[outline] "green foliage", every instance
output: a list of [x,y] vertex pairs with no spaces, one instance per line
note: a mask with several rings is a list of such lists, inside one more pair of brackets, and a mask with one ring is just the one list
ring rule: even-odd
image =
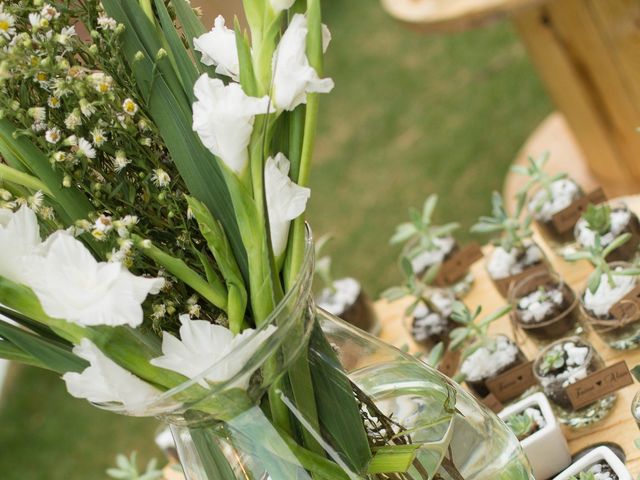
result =
[[391,287],[382,292],[381,296],[388,301],[392,302],[408,296],[413,297],[414,300],[405,311],[405,315],[410,316],[421,301],[429,303],[429,297],[432,290],[431,285],[437,276],[441,265],[437,264],[432,265],[421,277],[417,277],[414,272],[409,258],[403,255],[400,259],[400,266],[404,276],[405,281],[402,285]]
[[631,233],[625,233],[615,238],[608,246],[603,247],[601,238],[599,234],[595,234],[595,244],[591,247],[584,247],[574,252],[564,255],[565,260],[572,262],[583,260],[588,260],[595,268],[593,272],[589,276],[587,285],[590,291],[594,294],[598,289],[604,274],[612,288],[616,287],[615,276],[635,276],[640,274],[640,268],[633,266],[630,268],[616,269],[615,274],[612,270],[607,258],[612,252],[629,241],[631,238]]
[[533,208],[534,213],[539,211],[543,204],[551,199],[551,185],[557,181],[567,177],[567,173],[562,173],[550,175],[545,172],[544,168],[550,156],[550,152],[548,150],[538,157],[528,156],[528,165],[524,166],[516,165],[511,167],[511,171],[527,177],[527,181],[524,186],[520,189],[518,193],[526,198],[540,190],[544,190],[546,193]]
[[540,364],[540,373],[543,375],[547,375],[549,372],[557,370],[565,366],[566,356],[564,351],[561,347],[559,348],[554,348],[550,350],[544,355]]
[[532,419],[529,415],[524,412],[516,414],[509,417],[506,422],[507,426],[511,429],[518,439],[522,440],[524,438],[531,432],[535,425]]
[[459,227],[459,223],[450,223],[440,226],[433,224],[432,218],[438,199],[437,194],[432,194],[425,201],[421,212],[414,209],[409,209],[410,222],[403,223],[397,226],[395,232],[390,241],[391,244],[407,243],[404,254],[413,259],[424,251],[432,251],[437,249],[436,239],[449,237]]
[[507,211],[502,197],[500,193],[494,191],[492,197],[492,216],[481,216],[478,222],[471,227],[471,232],[475,233],[499,235],[493,242],[501,246],[504,250],[509,251],[514,248],[523,248],[525,240],[531,237],[533,233],[531,229],[531,225],[533,218],[531,214],[523,215],[524,206],[526,201],[526,195],[522,193],[517,194],[517,203],[515,211],[511,217]]
[[571,476],[568,480],[596,480],[595,474],[590,471],[586,472],[580,472],[577,476],[575,475]]
[[465,304],[461,302],[456,302],[453,307],[452,320],[462,325],[453,329],[450,333],[450,340],[449,349],[456,350],[464,347],[463,354],[465,358],[482,345],[490,348],[494,343],[492,338],[488,336],[488,329],[492,323],[502,317],[510,311],[512,307],[510,305],[506,305],[496,310],[478,321],[478,319],[482,311],[482,307],[478,306],[474,312],[471,312]]
[[106,473],[109,477],[120,480],[157,480],[162,478],[163,474],[161,470],[157,468],[157,460],[154,458],[149,461],[144,471],[140,472],[137,465],[137,452],[133,451],[130,455],[130,457],[120,454],[116,458],[116,467],[107,469]]
[[611,227],[611,208],[607,203],[597,205],[589,204],[582,218],[586,221],[588,228],[592,231],[601,236],[609,232]]

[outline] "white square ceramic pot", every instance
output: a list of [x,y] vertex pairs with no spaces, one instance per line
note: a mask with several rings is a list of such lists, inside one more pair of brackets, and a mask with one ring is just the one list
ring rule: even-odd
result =
[[620,480],[632,480],[631,475],[623,463],[615,454],[612,450],[607,447],[601,446],[591,451],[553,479],[554,480],[567,480],[573,476],[577,476],[581,472],[585,471],[591,466],[604,460],[614,471]]
[[511,415],[522,413],[526,408],[537,407],[541,411],[546,423],[544,427],[521,441],[522,447],[533,469],[534,477],[538,480],[548,479],[570,465],[571,457],[567,443],[547,398],[541,391],[523,399],[518,402],[508,406],[497,415],[505,422]]

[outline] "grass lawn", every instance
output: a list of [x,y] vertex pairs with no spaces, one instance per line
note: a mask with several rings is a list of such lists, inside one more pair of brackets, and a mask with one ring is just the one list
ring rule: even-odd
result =
[[[454,36],[425,36],[408,31],[388,18],[374,0],[346,0],[326,2],[325,17],[334,35],[325,70],[337,82],[335,92],[324,100],[318,142],[310,216],[316,234],[332,232],[336,237],[332,247],[335,274],[357,276],[374,295],[400,278],[394,261],[398,252],[387,245],[395,224],[405,219],[408,206],[419,206],[428,194],[435,191],[441,196],[437,220],[459,220],[466,229],[489,205],[490,191],[501,188],[508,165],[529,133],[552,108],[515,34],[506,23]],[[117,453],[137,449],[143,459],[160,454],[154,449],[152,436],[157,424],[151,420],[125,419],[98,410],[68,396],[61,381],[50,374],[25,367],[17,372],[0,407],[0,479],[5,480],[80,480],[105,478],[104,471]]]

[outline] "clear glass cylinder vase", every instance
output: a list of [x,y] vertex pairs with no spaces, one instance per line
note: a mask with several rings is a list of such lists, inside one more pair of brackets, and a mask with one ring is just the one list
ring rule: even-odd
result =
[[243,362],[244,368],[229,381],[217,384],[205,383],[207,372],[167,392],[155,402],[125,409],[118,405],[100,405],[113,411],[130,415],[159,417],[169,424],[186,480],[338,480],[342,479],[515,480],[533,480],[530,468],[515,436],[495,415],[476,401],[458,385],[418,360],[315,307],[310,292],[313,270],[313,249],[309,238],[304,269],[295,286],[282,301],[262,329],[272,328],[273,333],[254,355],[244,355],[242,346],[209,369],[223,368],[229,362]]

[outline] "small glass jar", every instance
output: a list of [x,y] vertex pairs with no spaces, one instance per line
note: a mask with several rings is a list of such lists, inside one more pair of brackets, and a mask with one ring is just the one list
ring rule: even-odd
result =
[[405,316],[405,325],[407,330],[415,344],[427,351],[429,351],[437,344],[441,342],[448,344],[450,331],[456,326],[455,322],[450,318],[456,298],[450,290],[438,288],[429,288],[415,305],[412,311],[409,309]]
[[[466,378],[465,382],[468,388],[480,399],[486,398],[490,393],[487,382],[501,374],[510,370],[528,361],[527,358],[518,346],[511,339],[504,335],[496,335],[493,339],[497,342],[505,342],[511,347],[515,347],[518,351],[510,363],[503,365],[490,375],[486,375],[476,378]],[[466,361],[474,361],[471,355],[461,363],[461,370],[462,372]],[[486,360],[482,360],[483,364]]]
[[640,430],[640,391],[638,391],[634,397],[631,406],[631,413],[636,422],[637,425]]
[[[604,248],[617,236],[628,232],[632,236],[628,241],[610,253],[607,257],[608,262],[632,261],[636,257],[640,243],[640,222],[636,214],[630,210],[626,204],[621,203],[612,206],[611,212],[627,212],[629,215],[629,220],[625,228],[614,235],[610,233],[606,234],[609,238],[607,244],[603,243]],[[580,245],[580,228],[585,225],[585,219],[579,220],[574,229],[574,236]],[[582,245],[588,247],[593,245]]]
[[[487,272],[496,289],[504,298],[508,298],[508,293],[511,287],[519,282],[523,279],[535,273],[542,272],[547,272],[552,270],[548,260],[543,250],[532,240],[525,245],[526,250],[534,246],[538,248],[541,256],[539,260],[524,267],[521,272],[500,278],[494,278],[491,274],[487,265]],[[487,262],[491,262],[491,257],[487,258]]]
[[[605,367],[605,362],[590,343],[579,337],[574,336],[559,340],[549,345],[539,353],[533,367],[534,374],[543,390],[553,405],[559,421],[573,428],[581,428],[589,426],[603,419],[609,414],[615,403],[617,397],[614,393],[578,410],[574,409],[566,391],[567,386]],[[578,347],[587,347],[589,350],[583,364],[567,374],[543,374],[541,368],[544,357],[551,350],[560,345],[564,345],[571,342]]]
[[[611,314],[604,316],[599,316],[587,308],[584,301],[585,296],[588,286],[583,291],[580,297],[580,305],[582,314],[585,321],[609,347],[618,350],[628,350],[640,347],[640,310],[634,306],[628,310],[624,317],[618,318]],[[626,269],[631,268],[631,264],[624,262],[613,262],[609,264],[614,274],[617,267]],[[634,289],[638,282],[637,276],[634,280]]]
[[[509,292],[509,303],[513,306],[510,316],[513,326],[528,335],[537,345],[546,345],[552,341],[566,336],[581,335],[586,331],[580,320],[579,299],[571,287],[555,272],[538,271],[524,278],[512,287]],[[562,302],[540,320],[536,319],[525,321],[520,307],[524,298],[533,294],[540,288],[544,288],[546,292],[552,289],[561,291],[562,297]]]

